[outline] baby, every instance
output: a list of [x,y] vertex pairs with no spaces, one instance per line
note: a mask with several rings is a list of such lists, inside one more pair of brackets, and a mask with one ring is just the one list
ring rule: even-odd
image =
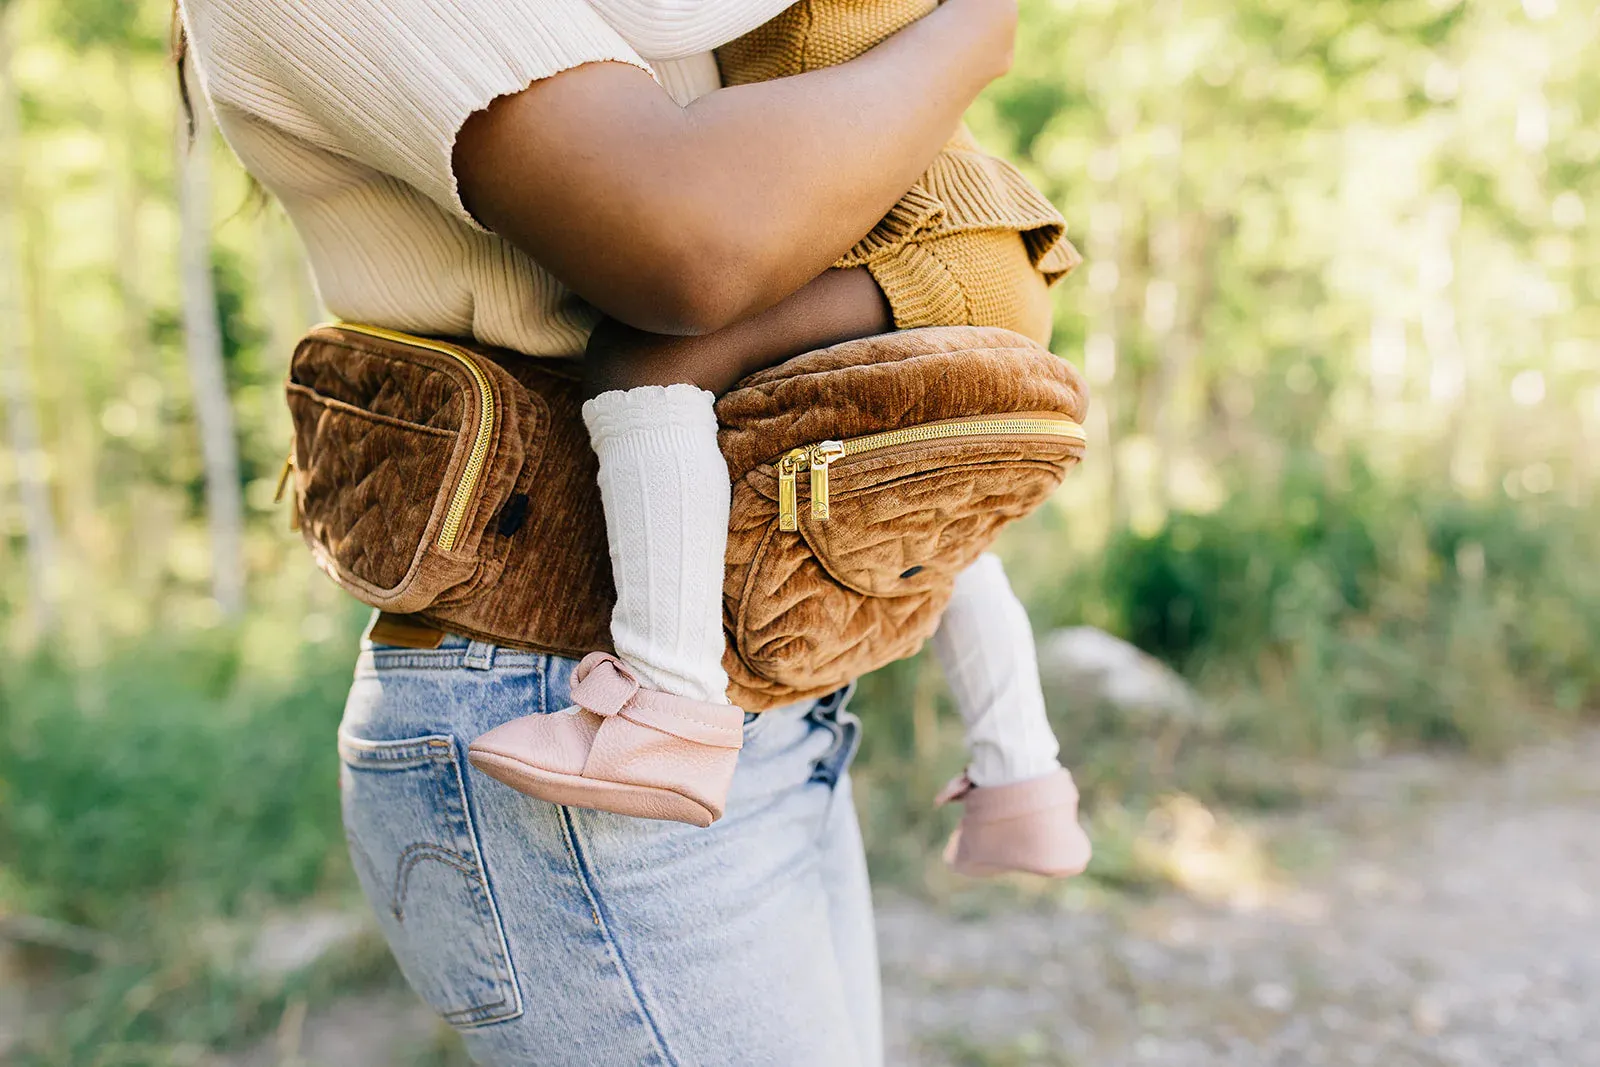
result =
[[[730,492],[709,391],[688,384],[618,386],[612,375],[583,408],[595,453],[618,598],[611,625],[617,656],[593,653],[574,671],[571,709],[512,720],[477,739],[469,751],[475,767],[519,790],[552,802],[705,826],[721,816],[742,738],[743,712],[727,702],[721,598]],[[676,360],[695,347],[736,348],[747,371],[826,344],[887,329],[945,325],[1000,325],[1046,343],[1050,332],[1049,286],[1079,263],[1058,213],[1012,166],[988,156],[963,128],[891,212],[829,272],[773,311],[701,340],[655,338],[603,322],[589,344],[590,365],[628,368]],[[945,854],[955,869],[971,875],[1017,870],[1057,876],[1076,874],[1088,863],[1089,845],[1077,822],[1077,793],[1047,720],[1029,622],[996,556],[984,555],[960,576],[932,644],[966,726],[968,768],[939,798],[964,802],[964,817]],[[802,0],[715,52],[723,83],[730,86],[783,77],[850,60],[934,9],[938,0]],[[595,0],[592,5],[631,41],[636,6]],[[727,17],[729,0],[675,0],[684,11]]]

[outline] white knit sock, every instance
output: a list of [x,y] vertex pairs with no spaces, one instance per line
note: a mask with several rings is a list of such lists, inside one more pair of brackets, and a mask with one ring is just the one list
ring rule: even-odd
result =
[[712,394],[689,384],[606,392],[583,404],[583,417],[599,460],[599,480],[617,596],[610,629],[618,656],[650,687],[683,697],[726,704],[727,677],[721,665],[725,642],[721,601],[731,494],[728,470],[718,444]]
[[957,578],[953,597],[931,642],[965,725],[970,757],[967,775],[978,786],[1005,784],[1042,776],[1058,768],[1059,745],[1048,722],[1039,675],[1033,636],[1026,612],[1011,588],[999,558],[985,553]]

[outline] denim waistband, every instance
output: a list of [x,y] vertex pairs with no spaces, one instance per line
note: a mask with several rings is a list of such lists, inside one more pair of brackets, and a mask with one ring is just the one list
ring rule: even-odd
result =
[[[536,669],[550,672],[558,663],[576,664],[567,657],[508,648],[448,632],[434,649],[416,649],[373,643],[364,632],[356,669],[358,674],[381,668],[392,669],[474,670],[511,669]],[[859,720],[845,710],[855,691],[856,683],[852,682],[815,700],[807,715],[834,732],[837,742],[823,762],[833,765],[827,780],[833,784],[852,758],[859,744]],[[746,713],[745,724],[752,722],[761,713]]]

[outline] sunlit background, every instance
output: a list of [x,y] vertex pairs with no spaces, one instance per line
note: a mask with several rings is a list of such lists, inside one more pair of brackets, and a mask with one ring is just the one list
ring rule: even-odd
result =
[[[1057,728],[1086,796],[1099,852],[1089,877],[1066,885],[964,883],[940,869],[936,850],[954,820],[927,800],[961,763],[959,731],[933,665],[914,659],[867,679],[857,706],[868,725],[857,790],[882,911],[893,1064],[1593,1063],[1600,1038],[1600,865],[1594,722],[1600,683],[1600,9],[1573,0],[1025,0],[1017,65],[971,115],[988,148],[1015,159],[1064,211],[1087,264],[1058,288],[1055,346],[1093,385],[1090,459],[1044,510],[1001,543],[1033,613]],[[332,738],[364,613],[316,572],[272,496],[290,436],[280,385],[294,338],[323,315],[294,234],[278,206],[255,194],[202,115],[189,149],[167,51],[169,10],[161,0],[0,0],[0,1060],[28,1065],[462,1063],[454,1038],[410,1002],[363,914],[342,847]]]

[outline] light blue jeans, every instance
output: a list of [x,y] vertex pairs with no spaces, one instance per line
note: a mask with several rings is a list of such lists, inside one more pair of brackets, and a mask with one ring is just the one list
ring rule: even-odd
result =
[[512,717],[566,707],[572,661],[448,637],[438,650],[418,651],[364,643],[339,735],[344,822],[357,875],[403,972],[419,995],[461,1032],[475,1061],[497,1067],[758,1067],[878,1067],[882,1059],[878,971],[867,872],[846,769],[856,747],[859,722],[844,710],[848,692],[750,717],[725,816],[709,829],[560,807],[523,796],[473,770],[464,757],[469,740]]

